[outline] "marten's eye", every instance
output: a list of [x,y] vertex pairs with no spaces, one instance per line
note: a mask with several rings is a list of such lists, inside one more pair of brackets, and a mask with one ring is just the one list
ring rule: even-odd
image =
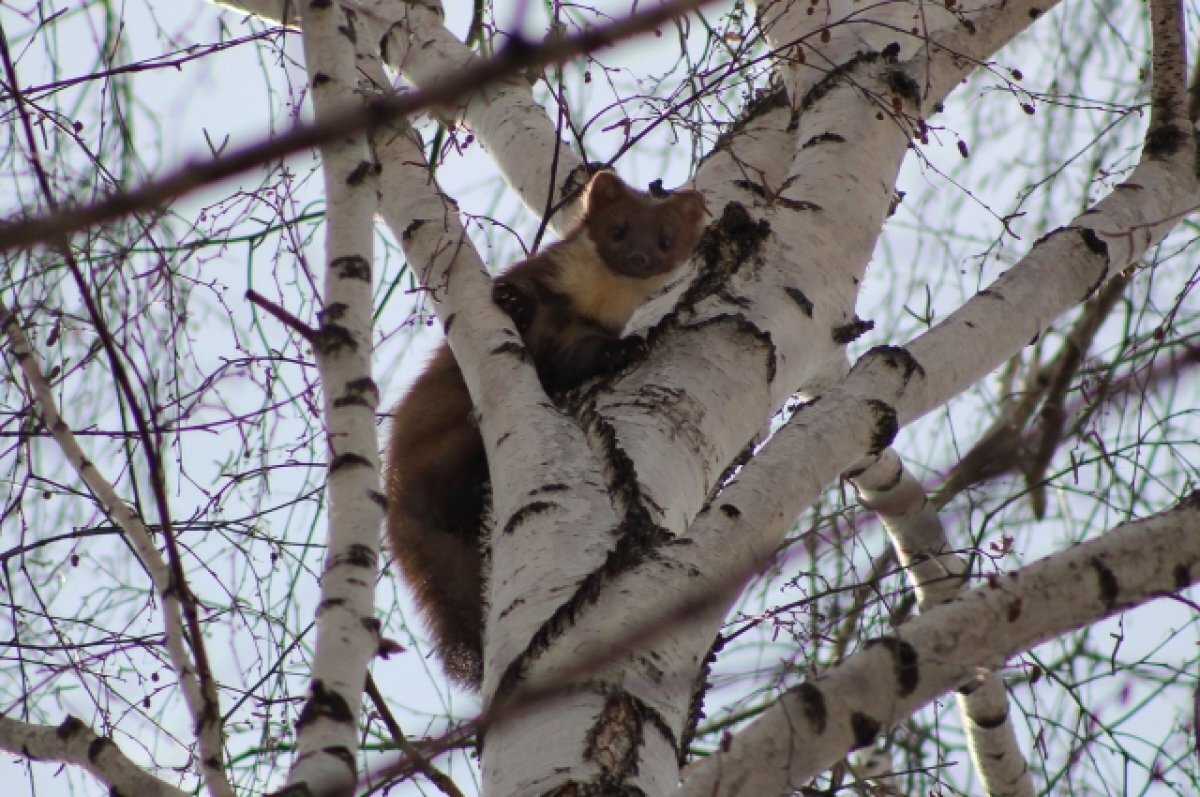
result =
[[614,241],[621,241],[626,237],[628,230],[628,225],[626,222],[621,224],[613,225],[610,230],[611,236]]
[[672,248],[674,241],[673,237],[667,234],[662,234],[659,239],[658,243],[660,250],[667,252]]

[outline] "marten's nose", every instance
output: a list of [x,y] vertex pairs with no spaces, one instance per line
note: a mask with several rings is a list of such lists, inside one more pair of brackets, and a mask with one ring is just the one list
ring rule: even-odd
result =
[[639,252],[633,252],[628,255],[627,262],[632,269],[639,270],[643,270],[649,265],[649,259],[645,253]]

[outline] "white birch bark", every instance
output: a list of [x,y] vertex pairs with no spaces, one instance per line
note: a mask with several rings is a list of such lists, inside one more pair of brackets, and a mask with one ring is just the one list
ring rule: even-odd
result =
[[[598,565],[596,558],[581,556],[596,545],[580,535],[585,518],[602,519],[612,515],[599,473],[588,463],[582,430],[548,403],[532,368],[503,353],[503,343],[516,337],[509,320],[493,303],[486,269],[462,227],[455,207],[440,193],[425,164],[420,146],[402,132],[382,131],[375,136],[383,170],[382,216],[394,231],[447,328],[447,334],[479,410],[485,442],[497,457],[512,458],[512,466],[496,469],[492,478],[497,503],[492,513],[503,521],[521,506],[536,502],[546,484],[570,484],[575,489],[563,508],[562,526],[554,536],[561,542],[547,550],[522,552],[538,561],[554,555],[549,577],[507,614],[519,617],[529,610],[544,614],[525,630],[525,642],[558,604],[534,598],[543,590],[556,595]],[[497,646],[489,645],[490,672],[497,674],[517,652],[502,653]],[[518,599],[499,584],[494,605],[507,606]],[[491,640],[504,648],[518,642]],[[493,564],[498,573],[516,568]],[[570,551],[584,563],[563,558]],[[559,575],[565,576],[565,584],[556,583]]]
[[[381,489],[375,419],[379,391],[371,377],[372,341],[372,284],[374,217],[378,202],[378,167],[362,132],[332,142],[321,150],[327,205],[325,280],[319,328],[311,340],[321,381],[328,440],[329,534],[321,584],[310,692],[297,721],[297,752],[288,776],[288,787],[305,787],[311,794],[349,794],[357,781],[358,721],[367,666],[379,648],[380,625],[374,614],[374,588],[379,565],[380,528],[385,502]],[[361,31],[353,14],[325,0],[313,0],[305,5],[304,49],[315,117],[332,117],[361,103],[356,40]]]
[[[849,474],[864,507],[875,511],[888,533],[900,563],[913,585],[922,613],[952,600],[964,589],[969,570],[968,563],[953,550],[937,512],[918,480],[911,474],[893,450],[888,449],[875,460],[861,463]],[[1034,786],[1010,719],[1007,693],[1001,675],[993,670],[984,670],[969,684],[959,685],[955,697],[961,716],[971,758],[985,793],[991,797],[1033,797]]]
[[0,750],[37,761],[52,761],[79,767],[86,771],[116,795],[136,795],[140,797],[184,797],[188,793],[147,773],[125,756],[112,739],[98,736],[78,718],[69,715],[59,726],[45,726],[24,722],[5,716],[0,716]]
[[[461,225],[456,208],[441,195],[431,178],[419,146],[405,131],[381,130],[374,136],[382,166],[382,216],[395,233],[447,327],[447,334],[480,414],[481,426],[491,465],[496,527],[505,544],[493,546],[488,620],[486,630],[484,696],[492,695],[505,671],[583,578],[601,565],[612,543],[611,535],[595,534],[596,527],[615,529],[617,525],[603,481],[579,427],[548,403],[531,366],[507,354],[503,344],[517,336],[509,321],[493,303],[486,270]],[[542,782],[548,771],[555,782],[592,776],[596,765],[579,763],[578,743],[604,707],[603,694],[586,695],[566,706],[555,706],[548,718],[535,713],[522,714],[489,729],[484,761],[484,775],[500,793],[528,793],[554,784]],[[537,759],[548,763],[544,769],[491,764],[528,759],[526,725],[549,719],[561,733],[540,740]],[[549,521],[548,533],[531,537],[518,517],[531,506]],[[571,485],[569,493],[555,485]]]
[[1100,537],[999,577],[901,626],[894,635],[879,638],[837,667],[788,691],[779,702],[733,739],[730,746],[697,766],[679,793],[679,797],[784,793],[799,787],[854,748],[867,744],[881,728],[890,726],[947,691],[974,680],[978,667],[994,669],[1010,656],[1069,631],[1200,582],[1200,497],[1194,494],[1177,507],[1154,517],[1114,528]]
[[[714,248],[714,260],[735,272],[721,284],[721,295],[694,293],[666,324],[647,364],[581,411],[591,430],[601,430],[613,461],[626,457],[634,463],[636,499],[655,522],[674,532],[683,532],[711,492],[720,472],[794,388],[815,376],[842,351],[834,333],[852,321],[856,282],[866,265],[890,199],[894,176],[908,143],[906,132],[890,122],[880,123],[859,92],[874,87],[885,97],[903,63],[886,66],[849,54],[843,81],[826,85],[806,106],[793,142],[795,178],[781,182],[783,198],[772,206],[755,200],[752,213],[770,221],[770,235],[759,241],[757,220],[731,217],[720,239],[702,245]],[[606,645],[612,639],[637,638],[647,606],[686,606],[695,599],[694,579],[725,595],[766,561],[792,520],[836,474],[873,446],[871,428],[832,422],[821,441],[806,434],[804,445],[763,463],[761,488],[748,478],[756,461],[744,471],[737,495],[718,513],[699,516],[682,544],[659,546],[652,561],[612,575],[594,610],[583,606],[563,638],[564,649]],[[682,699],[689,675],[707,651],[724,609],[704,611],[704,619],[654,642],[653,677],[643,677],[645,655],[629,655],[609,667],[632,683],[656,683],[658,693],[641,693],[642,704],[655,712],[656,726],[680,732],[687,711]],[[994,32],[977,38],[993,49],[1029,24],[1028,7],[1020,5],[993,12],[987,20]],[[744,196],[755,188],[725,162],[714,160],[731,182],[712,181],[703,165],[696,179],[717,209],[734,190]],[[552,650],[532,671],[540,678],[571,670]],[[940,64],[946,87],[956,82],[967,66],[946,60]],[[858,452],[826,472],[835,443]],[[917,97],[921,107],[932,107],[942,95]],[[924,70],[930,59],[922,52],[911,59]],[[794,503],[777,494],[789,492],[807,499]],[[751,505],[755,520],[736,518]],[[828,143],[840,144],[836,153],[823,151]],[[738,555],[728,555],[735,539]]]
[[[1153,192],[1154,200],[1143,204],[1141,192],[1118,191],[1076,222],[1075,234],[1063,231],[1042,241],[1027,258],[989,289],[903,352],[884,351],[867,358],[846,381],[813,406],[802,411],[745,469],[716,512],[700,516],[688,536],[687,545],[658,551],[662,558],[614,579],[607,598],[599,599],[604,616],[584,614],[565,638],[601,640],[636,637],[637,623],[632,621],[646,605],[684,608],[697,597],[685,587],[689,578],[706,581],[714,591],[726,591],[767,560],[792,518],[817,495],[819,488],[865,452],[882,448],[890,440],[895,421],[906,423],[942,403],[998,365],[1057,316],[1088,294],[1106,275],[1125,268],[1195,205],[1197,197],[1189,147],[1181,147],[1169,155],[1177,161],[1171,166],[1160,153],[1143,163],[1128,182]],[[666,672],[684,672],[715,631],[723,607],[708,613],[710,624],[690,636],[675,628],[671,637],[689,636],[690,649],[673,648],[661,641],[655,644],[656,664],[671,663]],[[929,72],[930,84],[944,91],[956,83],[965,65],[931,47],[929,57],[920,60],[940,68]],[[981,26],[978,39],[994,45],[1001,36],[986,31],[1016,32],[1030,19],[1029,7],[1007,7],[991,27]],[[644,445],[679,471],[681,457],[665,434],[656,446]],[[709,418],[736,419],[747,410],[745,386],[737,408],[708,406]],[[709,355],[721,342],[705,338],[707,330],[697,330],[693,355]],[[819,238],[807,245],[833,257],[830,240]],[[677,427],[689,420],[671,413],[669,422]],[[922,102],[930,108],[942,96],[935,93]],[[851,203],[860,211],[870,201]],[[891,383],[881,392],[879,379]],[[964,349],[964,328],[970,337]]]

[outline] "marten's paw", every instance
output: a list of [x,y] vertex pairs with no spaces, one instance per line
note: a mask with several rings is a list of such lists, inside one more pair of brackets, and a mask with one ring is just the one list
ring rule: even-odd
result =
[[519,332],[523,335],[529,328],[532,323],[535,312],[535,303],[532,297],[512,283],[497,281],[493,288],[493,301],[511,317]]

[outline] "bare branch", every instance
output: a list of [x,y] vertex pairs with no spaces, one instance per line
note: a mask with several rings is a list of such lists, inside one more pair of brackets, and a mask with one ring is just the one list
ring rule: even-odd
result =
[[145,772],[124,755],[112,739],[98,736],[78,718],[70,716],[57,727],[46,726],[23,722],[6,716],[0,716],[0,749],[34,760],[59,762],[82,768],[107,787],[112,794],[133,795],[140,797],[185,797],[190,794]]
[[[874,461],[852,470],[851,475],[863,506],[875,511],[888,532],[900,562],[914,587],[923,613],[957,598],[964,590],[969,567],[964,558],[954,552],[935,506],[926,498],[924,489],[904,465],[894,450],[888,449]],[[981,670],[977,679],[954,694],[961,714],[971,757],[985,792],[993,797],[1033,797],[1034,787],[1009,715],[1008,698],[1002,677],[996,670]]]
[[222,761],[220,712],[215,683],[209,671],[198,673],[187,652],[189,642],[194,652],[201,641],[188,638],[184,632],[184,594],[188,594],[186,584],[173,582],[172,569],[161,557],[146,527],[130,505],[121,499],[93,462],[86,457],[59,411],[50,385],[40,367],[26,335],[17,318],[0,299],[0,325],[36,403],[44,424],[54,437],[65,457],[94,495],[103,509],[125,533],[146,568],[163,603],[167,648],[194,724],[205,760],[201,763],[207,785],[215,797],[230,797],[233,792],[225,776]]
[[1151,600],[1169,595],[1200,581],[1200,494],[1195,494],[1178,507],[1145,520],[1120,526],[1097,538],[1000,577],[901,626],[893,636],[880,638],[839,666],[788,691],[773,708],[733,738],[731,744],[697,766],[680,791],[681,797],[777,793],[803,784],[851,750],[869,743],[874,736],[950,689],[972,682],[978,667],[994,668],[1006,659],[1041,642]]

